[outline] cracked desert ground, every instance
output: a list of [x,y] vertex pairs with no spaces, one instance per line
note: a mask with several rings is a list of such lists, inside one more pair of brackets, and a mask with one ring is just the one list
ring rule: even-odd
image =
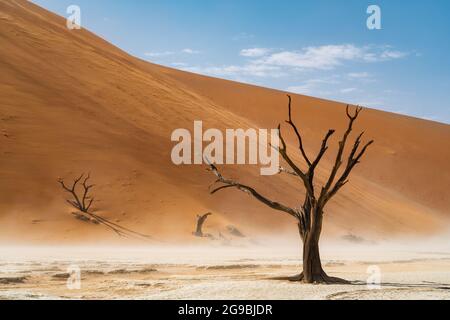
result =
[[[298,254],[295,249],[258,247],[185,247],[147,248],[129,247],[114,248],[110,247],[98,248],[75,247],[59,248],[44,247],[36,248],[0,248],[0,299],[208,299],[279,299],[283,300],[300,299],[450,299],[450,254],[446,251],[429,252],[425,245],[412,252],[409,245],[349,245],[330,245],[323,251],[325,268],[329,274],[345,278],[355,283],[348,285],[307,285],[276,279],[294,275],[299,272]],[[81,270],[81,289],[68,289],[68,271],[75,266]],[[370,281],[373,270],[380,270],[380,286],[367,286]]]

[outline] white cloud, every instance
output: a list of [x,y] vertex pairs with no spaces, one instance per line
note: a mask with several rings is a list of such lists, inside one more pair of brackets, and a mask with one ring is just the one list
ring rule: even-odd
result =
[[380,100],[358,100],[355,104],[360,106],[373,108],[382,109],[387,111],[389,109],[383,109],[384,102]]
[[340,92],[344,94],[353,92],[357,90],[356,88],[343,88],[345,89],[341,89]]
[[319,78],[311,79],[304,81],[301,85],[291,86],[287,88],[287,91],[295,93],[311,95],[320,95],[325,96],[333,93],[329,90],[324,90],[323,86],[327,86],[339,84],[339,82],[336,77],[329,77],[327,78]]
[[[277,77],[289,75],[307,70],[332,70],[344,64],[353,62],[368,63],[381,62],[396,59],[400,59],[408,55],[408,53],[397,51],[389,46],[356,46],[352,44],[343,44],[339,45],[334,45],[314,46],[306,47],[296,51],[285,51],[273,52],[273,49],[263,48],[250,48],[241,50],[239,54],[250,59],[245,65],[211,66],[213,67],[178,65],[189,71],[216,76],[232,76]],[[158,52],[147,52],[144,56],[155,58],[180,54],[187,54],[192,55],[202,53],[189,47],[177,52],[172,51]],[[356,79],[368,81],[372,81],[371,75],[365,72],[357,73],[356,72],[347,74],[348,79]]]
[[348,94],[360,91],[357,87],[345,87],[341,89],[336,88],[337,85],[342,86],[345,78],[335,75],[337,76],[333,76],[322,78],[316,78],[305,80],[301,84],[293,86],[288,87],[286,90],[291,92],[316,96],[325,96],[330,97],[335,99],[343,94]]
[[385,50],[381,52],[379,49],[368,46],[358,47],[351,44],[344,44],[342,45],[329,45],[304,48],[298,51],[285,51],[274,53],[267,57],[255,62],[257,63],[287,67],[293,67],[301,69],[306,69],[329,70],[341,65],[345,62],[359,61],[366,62],[376,62],[403,58],[408,54],[399,51]]
[[301,94],[312,94],[312,90],[310,85],[306,84],[303,85],[293,86],[288,87],[286,90],[289,92]]
[[408,53],[397,51],[386,50],[381,54],[381,58],[384,59],[399,59],[407,56],[408,54]]
[[364,79],[369,78],[372,76],[367,72],[356,72],[354,73],[350,73],[347,75],[349,78],[356,79]]
[[189,54],[200,54],[200,51],[195,50],[188,48],[186,48],[182,50],[182,53]]
[[144,53],[145,56],[154,58],[170,56],[175,55],[179,53],[187,54],[192,55],[196,54],[200,54],[202,52],[188,48],[185,48],[178,52],[173,51],[153,52],[148,52]]
[[170,51],[167,51],[163,52],[148,52],[144,53],[145,56],[152,57],[158,57],[174,55],[176,53],[171,51]]
[[188,65],[186,63],[182,62],[172,62],[170,65],[174,67],[187,67]]
[[392,60],[399,59],[403,58],[409,55],[409,53],[405,52],[390,50],[385,50],[380,53],[377,53],[369,52],[364,56],[364,60],[367,62],[380,62]]
[[240,55],[246,57],[261,57],[269,53],[270,51],[270,49],[264,48],[252,48],[248,49],[245,49],[241,50]]
[[[181,65],[177,66],[184,70],[207,75],[234,79],[243,79],[247,77],[260,78],[276,78],[290,76],[297,78],[302,72],[325,71],[333,70],[342,65],[353,63],[370,63],[381,62],[404,57],[408,54],[400,52],[389,46],[358,46],[351,44],[312,46],[293,51],[283,51],[257,47],[240,50],[239,55],[248,58],[247,63],[216,66],[194,65]],[[314,79],[290,87],[290,91],[323,94],[325,91],[334,94],[350,93],[355,84],[347,84],[341,91],[332,86],[331,79],[335,85],[337,75],[332,76],[328,75],[328,79]],[[360,81],[369,82],[374,81],[373,76],[367,72],[353,72],[340,76],[341,80]],[[191,49],[185,49],[181,52],[193,54],[198,52]]]
[[266,77],[279,77],[284,75],[277,66],[271,66],[252,64],[248,64],[241,66],[234,65],[215,67],[217,66],[209,67],[190,67],[184,69],[187,71],[214,76],[222,76],[226,77],[235,76],[243,76]]
[[261,63],[289,67],[294,67],[304,69],[319,69],[323,70],[332,69],[346,61],[356,60],[364,55],[363,49],[350,45],[326,45],[328,46],[312,47],[308,47],[300,51],[286,51],[275,53],[266,58],[261,60]]

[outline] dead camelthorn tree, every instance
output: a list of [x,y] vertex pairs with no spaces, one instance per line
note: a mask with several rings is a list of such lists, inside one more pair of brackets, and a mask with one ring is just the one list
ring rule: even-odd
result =
[[208,217],[212,215],[212,213],[207,213],[203,215],[197,215],[197,223],[196,232],[193,234],[197,237],[203,237],[205,236],[202,229],[203,229],[203,226],[206,221]]
[[296,219],[303,246],[303,272],[295,279],[307,283],[348,283],[345,280],[328,276],[323,269],[319,249],[319,242],[322,230],[325,207],[329,202],[349,181],[350,174],[366,152],[368,148],[374,141],[362,145],[363,132],[357,137],[346,160],[344,158],[344,152],[355,122],[363,109],[358,106],[353,113],[347,105],[348,126],[339,143],[338,152],[329,176],[325,183],[320,189],[316,191],[315,171],[328,149],[328,143],[331,137],[335,134],[335,130],[329,130],[323,140],[319,152],[315,158],[310,158],[305,151],[302,137],[299,130],[292,119],[291,97],[289,95],[289,120],[285,122],[293,129],[299,144],[299,152],[306,165],[306,170],[302,170],[292,159],[287,150],[287,145],[281,133],[281,125],[279,126],[281,147],[280,145],[279,152],[290,169],[280,168],[280,173],[286,173],[297,177],[305,189],[305,199],[299,208],[292,208],[271,200],[262,195],[253,188],[225,178],[212,163],[209,168],[218,178],[212,186],[211,194],[214,194],[224,189],[235,188],[250,195],[271,208],[288,214]]
[[[87,182],[90,180],[90,173],[85,178],[85,174],[82,174],[79,178],[75,179],[69,188],[61,177],[58,181],[63,189],[67,192],[71,194],[73,198],[72,200],[68,199],[67,202],[77,209],[84,213],[88,213],[95,199],[89,195],[90,190],[96,185],[91,185]],[[78,191],[77,188],[82,179],[83,181],[81,186],[84,190]]]
[[152,239],[152,237],[129,229],[100,216],[91,212],[90,211],[91,207],[94,202],[94,198],[89,195],[91,189],[95,187],[95,185],[89,184],[90,174],[82,174],[80,177],[76,178],[72,183],[70,187],[66,185],[63,178],[58,179],[58,182],[64,190],[72,195],[73,199],[66,200],[69,204],[83,213],[82,217],[88,217],[89,220],[107,227],[115,232],[119,237],[133,238],[146,239],[144,240]]

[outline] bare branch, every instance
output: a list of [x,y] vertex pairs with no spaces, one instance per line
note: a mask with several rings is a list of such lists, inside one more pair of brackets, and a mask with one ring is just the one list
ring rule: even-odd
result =
[[210,192],[212,195],[222,190],[230,188],[234,188],[236,186],[232,185],[226,185],[219,187],[213,190],[210,191],[212,192]]
[[210,170],[218,177],[218,181],[224,185],[218,187],[211,191],[211,195],[221,190],[228,188],[235,188],[241,191],[251,195],[258,200],[271,208],[276,210],[285,212],[294,217],[298,219],[299,217],[299,213],[297,210],[288,207],[277,202],[272,201],[267,198],[263,196],[251,187],[244,185],[229,179],[224,178],[217,168],[212,164],[210,164]]
[[78,204],[74,201],[70,200],[66,200],[67,202],[68,203],[74,207],[80,210],[81,210],[81,209]]
[[285,122],[290,125],[293,129],[297,137],[299,145],[299,149],[308,166],[311,166],[312,164],[307,155],[304,149],[303,142],[303,140],[299,131],[292,119],[292,99],[290,95],[288,95],[289,102],[288,106],[289,110],[289,120]]
[[88,185],[87,183],[90,178],[90,174],[89,172],[87,176],[84,180],[82,186],[83,184],[84,192],[82,198],[82,204],[83,208],[86,208],[86,212],[91,207],[93,200],[94,199],[90,199],[90,202],[87,207],[86,204],[86,200],[89,200],[88,194],[89,192],[95,185]]
[[347,129],[344,134],[342,139],[339,143],[339,148],[333,168],[329,178],[325,186],[322,190],[321,197],[326,195],[330,189],[342,164],[342,159],[345,147],[349,136],[353,129],[353,125],[355,121],[358,117],[363,108],[357,106],[354,114],[351,114],[349,105],[347,105],[346,110],[347,117],[349,118],[349,123]]
[[298,174],[297,174],[293,171],[290,170],[283,167],[280,167],[279,170],[278,174],[285,173],[289,175],[296,176],[294,177],[299,177]]
[[94,201],[94,198],[91,198],[88,205],[87,204],[86,211],[89,211]]
[[292,169],[298,176],[304,180],[307,180],[306,174],[296,165],[290,157],[287,152],[287,145],[282,135],[281,130],[281,125],[279,125],[278,128],[279,132],[279,136],[281,143],[281,147],[279,148],[279,152]]
[[313,187],[309,180],[308,176],[298,167],[290,157],[287,152],[287,146],[285,141],[281,133],[281,126],[279,125],[278,129],[280,133],[279,136],[280,136],[281,146],[279,150],[279,152],[282,156],[283,158],[299,178],[301,178],[306,189],[310,194],[314,196],[314,192]]
[[333,134],[334,136],[335,130],[329,130],[324,139],[323,140],[321,148],[317,157],[312,164],[309,170],[310,172],[314,172],[315,169],[320,162],[324,155],[328,149],[328,141]]
[[[77,209],[85,213],[87,213],[91,207],[95,199],[89,197],[89,192],[95,185],[89,185],[88,182],[90,178],[90,173],[85,178],[85,174],[82,175],[75,179],[71,187],[67,186],[62,178],[58,179],[58,182],[65,191],[71,194],[74,200],[67,200],[67,202]],[[80,182],[84,178],[82,185],[84,190],[80,197],[77,191],[77,187]],[[89,201],[88,205],[85,201]]]
[[58,180],[58,181],[64,190],[72,195],[75,200],[75,201],[67,201],[71,204],[76,208],[82,211],[83,205],[78,196],[76,192],[76,188],[78,183],[80,182],[84,175],[83,173],[79,178],[75,179],[73,183],[71,188],[70,188],[66,186],[64,181],[62,178]]
[[349,182],[348,178],[353,170],[357,164],[359,164],[362,157],[366,152],[369,146],[373,144],[374,140],[369,141],[358,153],[359,146],[361,145],[362,139],[364,132],[362,132],[357,138],[349,155],[348,158],[345,170],[334,186],[330,192],[325,193],[323,189],[323,195],[321,196],[321,200],[323,205],[336,195],[339,190]]

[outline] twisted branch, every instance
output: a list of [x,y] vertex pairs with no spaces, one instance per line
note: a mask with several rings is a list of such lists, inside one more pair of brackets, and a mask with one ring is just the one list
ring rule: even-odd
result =
[[[300,213],[295,209],[286,206],[277,202],[270,200],[259,193],[253,188],[234,181],[226,178],[220,173],[215,165],[210,164],[210,170],[215,174],[218,179],[210,187],[210,193],[214,194],[219,191],[230,188],[235,188],[254,197],[259,201],[263,203],[273,209],[287,213],[293,217],[298,218]],[[222,184],[218,186],[214,186],[218,184]]]
[[[151,236],[146,235],[129,229],[125,227],[119,225],[89,211],[91,207],[94,202],[94,198],[89,196],[90,190],[96,186],[88,183],[91,177],[89,172],[85,177],[84,172],[80,177],[76,178],[70,187],[66,185],[65,181],[62,178],[57,180],[58,182],[64,190],[72,195],[73,200],[66,200],[69,204],[97,222],[107,227],[116,233],[118,236],[128,238],[151,239]],[[82,180],[84,181],[80,185],[84,188],[80,196],[78,193],[77,188]]]
[[297,137],[299,145],[299,148],[300,152],[308,165],[309,166],[313,165],[312,164],[307,155],[304,149],[303,144],[303,140],[299,131],[297,127],[293,121],[292,120],[292,99],[290,95],[288,95],[288,101],[289,99],[288,106],[288,112],[289,118],[290,119],[285,122],[290,125],[293,129]]
[[[335,134],[335,130],[331,129],[328,131],[322,141],[320,149],[315,159],[311,162],[304,149],[303,139],[300,132],[292,119],[292,98],[288,95],[289,102],[288,107],[288,120],[285,122],[290,125],[295,133],[299,144],[299,150],[308,167],[308,171],[303,171],[292,159],[288,153],[287,144],[281,132],[281,125],[278,126],[280,142],[280,146],[278,150],[284,160],[288,164],[289,168],[279,167],[279,173],[285,173],[300,178],[302,181],[306,190],[305,202],[300,210],[294,209],[268,199],[260,194],[252,187],[244,185],[232,180],[224,178],[214,165],[210,163],[210,169],[218,178],[210,188],[211,195],[226,189],[235,188],[249,194],[261,202],[276,210],[285,212],[299,220],[299,226],[303,229],[303,233],[307,232],[311,222],[311,208],[317,208],[322,209],[329,200],[348,182],[348,178],[351,172],[360,161],[370,145],[374,144],[373,140],[364,145],[364,147],[360,149],[363,133],[358,136],[348,157],[346,166],[342,174],[336,181],[337,175],[343,163],[343,157],[344,151],[355,122],[364,108],[358,106],[352,114],[349,106],[346,107],[346,114],[349,120],[348,126],[339,144],[338,153],[329,177],[317,200],[314,187],[315,171],[329,148],[328,145],[330,138]],[[322,212],[321,209],[316,212]]]
[[372,140],[365,144],[363,148],[359,150],[364,132],[363,132],[356,138],[351,151],[348,157],[346,166],[342,174],[333,186],[335,180],[338,172],[343,163],[343,157],[344,151],[348,138],[352,131],[354,123],[363,109],[358,106],[352,115],[350,111],[350,106],[347,106],[346,113],[349,120],[348,127],[344,134],[342,139],[339,143],[339,148],[333,168],[326,184],[322,189],[319,201],[323,207],[342,187],[348,183],[348,178],[351,172],[357,164],[359,164],[361,159],[366,152],[369,146],[373,144],[375,140]]
[[[94,200],[94,199],[89,197],[89,193],[90,189],[94,187],[94,185],[88,185],[87,183],[90,178],[90,174],[88,174],[84,181],[82,185],[84,189],[84,191],[81,197],[77,194],[77,187],[79,183],[85,175],[84,172],[80,177],[74,180],[71,187],[67,186],[62,178],[58,179],[58,182],[64,190],[72,195],[73,200],[67,199],[69,200],[65,200],[74,207],[82,212],[87,213],[89,210]],[[86,200],[90,200],[87,206],[86,204]]]

